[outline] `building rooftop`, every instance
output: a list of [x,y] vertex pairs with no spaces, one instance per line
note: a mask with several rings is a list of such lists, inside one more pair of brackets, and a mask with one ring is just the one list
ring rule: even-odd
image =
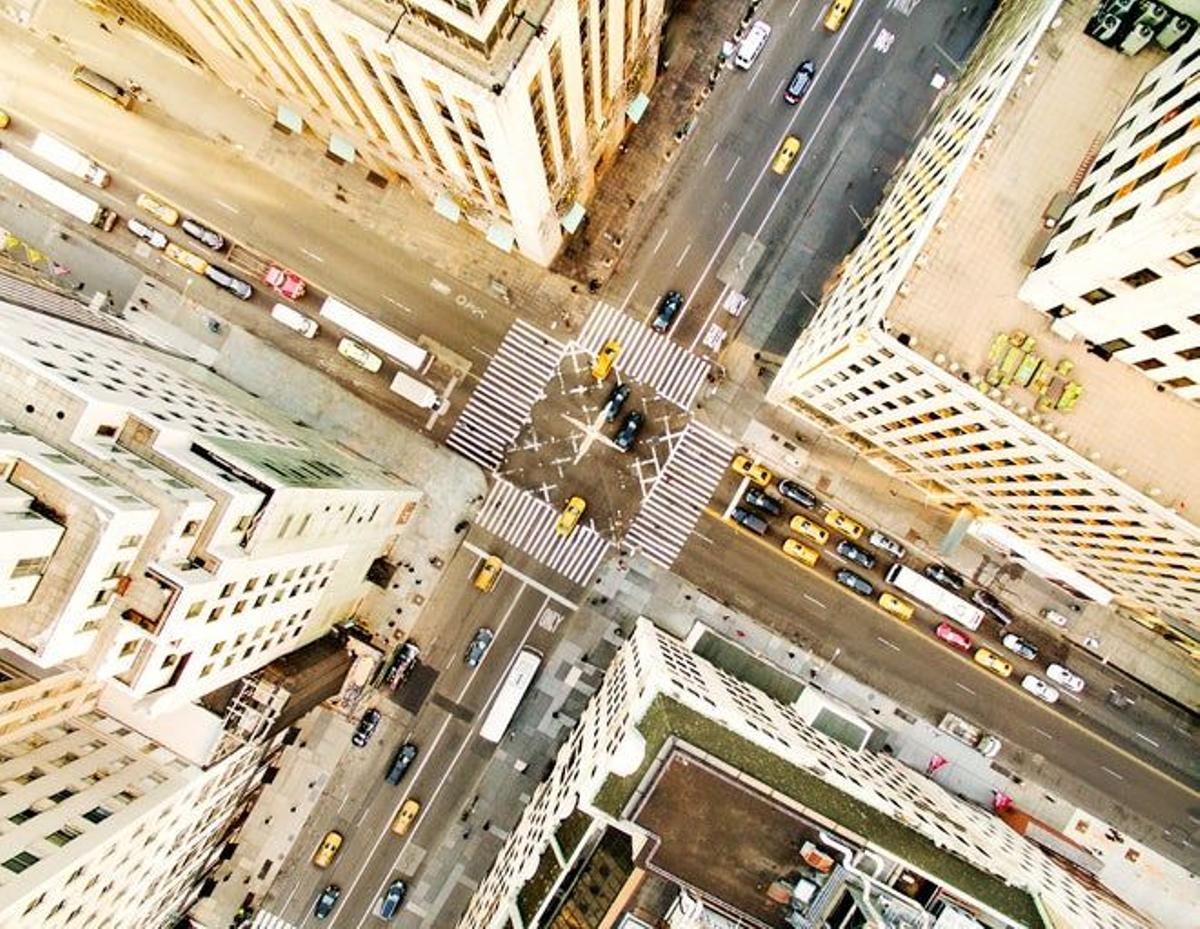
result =
[[980,159],[972,164],[906,283],[907,296],[897,298],[887,312],[885,326],[893,335],[910,334],[914,349],[969,376],[985,376],[990,366],[989,351],[998,334],[1018,331],[1036,339],[1035,351],[1049,367],[1068,359],[1075,368],[1052,389],[1056,395],[1069,380],[1084,390],[1071,412],[1038,411],[1036,393],[1015,385],[1005,388],[1001,401],[1074,450],[1166,506],[1181,511],[1190,503],[1200,501],[1200,472],[1189,464],[1200,457],[1200,436],[1194,404],[1160,390],[1149,378],[1119,360],[1106,361],[1087,352],[1083,342],[1070,343],[1049,331],[1052,320],[1018,300],[1017,292],[1030,270],[1026,255],[1042,233],[1042,214],[1055,193],[1078,186],[1078,179],[1145,73],[1163,59],[1151,46],[1132,59],[1100,44],[1081,32],[1090,7],[1063,7],[1063,23],[1044,37],[1036,54],[1037,68],[1028,84],[1020,83],[998,116]]

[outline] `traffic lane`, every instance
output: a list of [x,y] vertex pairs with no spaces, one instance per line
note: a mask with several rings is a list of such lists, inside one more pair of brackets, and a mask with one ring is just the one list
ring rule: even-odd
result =
[[40,54],[23,60],[19,55],[0,57],[0,76],[9,80],[11,92],[6,102],[18,134],[34,135],[39,128],[51,132],[112,169],[112,186],[99,194],[113,196],[127,185],[136,188],[127,199],[123,219],[135,214],[129,204],[140,190],[149,190],[232,239],[255,245],[324,290],[337,293],[405,334],[424,334],[470,358],[472,345],[497,345],[513,314],[501,301],[458,280],[318,202],[280,178],[242,161],[223,145],[163,127],[145,114],[114,113],[111,105],[89,93],[63,94],[62,87],[70,85],[69,68],[49,65]]
[[[1066,715],[1046,705],[937,641],[928,631],[926,622],[906,623],[889,616],[869,600],[848,593],[827,576],[792,563],[764,541],[710,517],[685,548],[675,567],[676,572],[723,604],[750,615],[805,648],[831,659],[837,648],[836,666],[934,721],[947,711],[959,712],[1024,753],[1018,760],[1048,764],[1062,780],[1073,779],[1153,823],[1184,822],[1197,797],[1194,791],[1119,746],[1107,742]],[[741,565],[740,571],[729,572],[730,564]],[[711,581],[722,578],[719,589]]]

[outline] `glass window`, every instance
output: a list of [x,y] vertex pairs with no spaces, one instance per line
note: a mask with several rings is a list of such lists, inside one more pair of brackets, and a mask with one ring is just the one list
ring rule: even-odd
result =
[[1155,340],[1166,338],[1170,336],[1178,334],[1178,330],[1167,324],[1160,325],[1143,331],[1143,335]]

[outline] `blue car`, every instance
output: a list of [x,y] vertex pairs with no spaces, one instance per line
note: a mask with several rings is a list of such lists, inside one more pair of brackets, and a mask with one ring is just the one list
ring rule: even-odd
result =
[[402,906],[406,896],[407,888],[405,882],[397,879],[392,881],[384,895],[380,900],[377,910],[377,914],[381,919],[391,920]]
[[683,307],[684,300],[680,292],[672,290],[667,292],[662,298],[659,305],[658,312],[652,324],[652,328],[657,332],[664,333],[669,329],[673,321]]

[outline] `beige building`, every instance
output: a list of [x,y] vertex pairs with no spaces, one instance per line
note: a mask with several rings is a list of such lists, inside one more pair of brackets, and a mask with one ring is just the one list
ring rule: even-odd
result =
[[1080,338],[1103,357],[1112,356],[1139,369],[1156,382],[1190,400],[1200,400],[1200,184],[1194,184],[1197,166],[1192,154],[1200,145],[1200,36],[1194,36],[1173,55],[1149,71],[1113,125],[1047,247],[1019,294],[1021,298],[1057,320],[1052,330],[1066,338]]
[[564,230],[573,230],[582,217],[582,208],[629,126],[644,111],[655,74],[663,12],[662,0],[255,0],[244,3],[209,0],[104,0],[103,5],[190,57],[269,111],[282,128],[313,134],[335,161],[362,163],[381,186],[400,174],[446,218],[471,223],[502,249],[515,245],[530,260],[547,265],[560,247]]
[[1147,610],[1194,631],[1200,611],[1200,532],[1187,514],[1200,498],[1193,462],[1200,453],[1200,435],[1192,404],[1160,392],[1134,369],[1107,363],[1051,331],[1050,320],[1017,299],[1029,269],[1023,258],[1041,237],[1044,210],[1057,192],[1070,185],[1095,140],[1123,109],[1148,69],[1147,61],[1118,54],[1082,34],[1086,11],[1037,0],[1003,5],[967,66],[940,103],[909,161],[899,170],[864,235],[810,325],[793,346],[769,393],[772,400],[816,421],[882,469],[924,488],[932,502],[963,509],[992,542],[1006,533],[1013,540],[1006,550],[1066,587],[1102,601],[1111,595],[1130,608]]
[[0,303],[0,423],[0,563],[8,567],[0,593],[0,642],[44,668],[68,661],[116,684],[132,711],[164,716],[288,653],[353,614],[364,593],[364,578],[371,562],[391,545],[420,496],[415,489],[303,431],[273,422],[249,398],[182,374],[147,349]]

